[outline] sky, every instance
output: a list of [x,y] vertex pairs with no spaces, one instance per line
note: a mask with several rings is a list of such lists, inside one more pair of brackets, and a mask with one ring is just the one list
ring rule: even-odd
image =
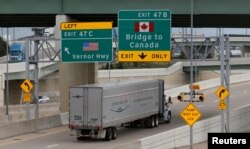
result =
[[[9,40],[11,40],[19,38],[33,35],[35,33],[33,33],[31,28],[26,28],[22,27],[24,28],[9,28]],[[7,37],[7,29],[5,28],[0,28],[0,36],[2,36],[6,41]]]
[[[217,28],[196,28],[194,29],[193,30],[193,35],[200,35],[204,34],[207,37],[215,36],[218,35],[219,31],[219,29]],[[222,34],[235,34],[250,35],[250,29],[244,28],[222,28],[221,30]],[[172,33],[181,33],[183,29],[184,28],[174,28],[173,30],[172,28]],[[188,28],[187,31],[187,33],[190,33],[190,28]]]
[[[9,40],[11,40],[19,38],[33,35],[32,28],[27,28],[29,27],[23,28],[25,27],[20,28],[21,27],[17,28],[9,28]],[[203,35],[207,37],[216,36],[218,33],[218,28],[194,28],[193,31],[193,35]],[[242,28],[223,28],[221,30],[223,34],[235,34],[250,35],[250,29]],[[7,33],[7,29],[5,28],[0,28],[0,36],[4,37],[4,39],[8,39],[6,37]],[[181,34],[181,33],[183,30],[183,28],[172,28],[172,34]],[[188,28],[186,32],[189,34],[190,34],[190,28]]]

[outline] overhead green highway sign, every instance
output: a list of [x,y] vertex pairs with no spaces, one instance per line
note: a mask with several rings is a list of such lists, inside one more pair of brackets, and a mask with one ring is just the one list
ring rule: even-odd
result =
[[171,53],[170,55],[171,41],[171,10],[123,10],[118,12],[118,28],[119,40],[118,45],[119,49],[118,54],[118,61],[125,62],[133,61],[140,62],[166,62],[170,61]]
[[65,22],[61,24],[61,54],[62,62],[69,62],[73,63],[80,62],[109,62],[113,60],[112,39],[112,22]]

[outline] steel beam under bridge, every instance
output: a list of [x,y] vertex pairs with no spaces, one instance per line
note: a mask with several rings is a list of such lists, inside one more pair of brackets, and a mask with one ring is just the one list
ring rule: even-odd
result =
[[[55,26],[55,16],[59,14],[65,14],[79,21],[114,21],[114,25],[116,25],[117,19],[117,13],[119,10],[150,9],[170,9],[172,12],[172,27],[190,27],[190,0],[127,0],[125,1],[111,0],[39,0],[1,0],[0,11],[0,27],[31,26]],[[234,1],[236,0],[194,0],[194,27],[250,27],[250,1],[246,0]]]

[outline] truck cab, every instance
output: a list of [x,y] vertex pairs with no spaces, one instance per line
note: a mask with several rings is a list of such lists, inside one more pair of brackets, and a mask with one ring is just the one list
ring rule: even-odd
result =
[[11,62],[21,62],[25,60],[25,44],[23,43],[12,43],[10,46],[9,54],[8,57],[8,61]]

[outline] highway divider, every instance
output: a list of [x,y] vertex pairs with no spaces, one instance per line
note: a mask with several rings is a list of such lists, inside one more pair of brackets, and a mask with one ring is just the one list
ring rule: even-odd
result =
[[56,127],[60,126],[65,125],[68,123],[68,113],[62,113],[56,115],[44,117],[42,118],[25,121],[0,125],[0,139],[17,136],[20,135],[27,134],[33,132],[34,132],[45,129]]
[[[133,142],[116,147],[115,149],[164,149],[169,149],[181,147],[189,145],[190,129],[188,125],[177,128],[158,134],[137,140]],[[220,116],[216,116],[211,118],[199,121],[193,127],[193,138],[193,144],[203,142],[207,140],[207,134],[210,132],[220,132],[221,126],[221,118]],[[230,120],[231,128],[231,132],[246,132],[250,131],[250,104],[245,106],[231,111]]]

